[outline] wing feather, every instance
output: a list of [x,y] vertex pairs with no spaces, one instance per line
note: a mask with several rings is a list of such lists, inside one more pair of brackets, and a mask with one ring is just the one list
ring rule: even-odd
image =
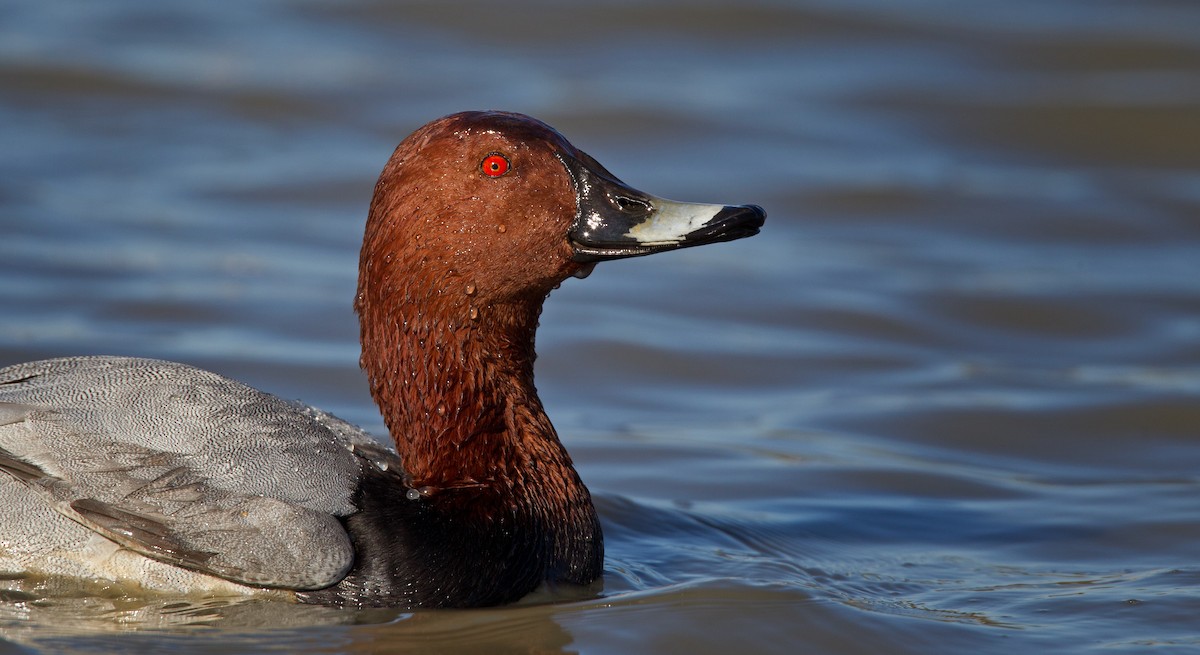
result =
[[389,455],[362,431],[319,410],[282,400],[208,372],[174,363],[124,358],[78,358],[40,362],[0,370],[0,470],[40,494],[55,511],[127,548],[151,558],[248,585],[294,589],[317,589],[337,583],[353,565],[354,549],[339,518],[354,513],[353,496],[361,465]]

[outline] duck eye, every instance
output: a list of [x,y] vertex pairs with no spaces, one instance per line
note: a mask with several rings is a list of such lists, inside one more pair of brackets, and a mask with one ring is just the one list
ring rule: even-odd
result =
[[503,175],[510,169],[510,162],[504,155],[497,153],[491,153],[484,158],[481,163],[481,169],[484,174],[490,177],[498,177]]

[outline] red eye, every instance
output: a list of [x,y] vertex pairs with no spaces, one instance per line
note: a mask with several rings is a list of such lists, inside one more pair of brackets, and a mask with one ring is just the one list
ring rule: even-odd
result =
[[485,157],[481,164],[481,169],[484,174],[490,177],[498,177],[503,175],[509,170],[510,164],[506,157],[498,153],[492,153]]

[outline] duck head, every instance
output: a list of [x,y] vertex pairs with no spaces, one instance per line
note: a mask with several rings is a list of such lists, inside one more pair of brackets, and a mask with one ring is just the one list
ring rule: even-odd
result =
[[[674,202],[631,188],[548,125],[525,115],[500,112],[464,112],[438,119],[417,130],[399,145],[377,183],[363,248],[363,267],[420,264],[425,270],[438,270],[443,281],[462,277],[478,296],[477,301],[503,302],[523,297],[542,298],[568,276],[584,277],[597,262],[741,238],[758,233],[766,213],[755,205],[731,206]],[[405,277],[396,270],[393,279]]]

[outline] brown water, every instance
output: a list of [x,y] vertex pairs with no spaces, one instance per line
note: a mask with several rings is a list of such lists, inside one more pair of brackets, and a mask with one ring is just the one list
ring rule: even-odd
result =
[[505,108],[544,118],[637,188],[682,200],[762,203],[771,216],[761,237],[608,266],[555,292],[543,317],[537,383],[599,506],[609,550],[604,586],[593,595],[481,611],[356,613],[278,604],[136,598],[120,588],[85,589],[65,599],[45,587],[0,598],[0,652],[258,652],[1120,653],[1200,652],[1200,4],[1185,1],[1013,0],[1002,3],[873,0],[710,3],[599,1],[570,10],[557,3],[265,3],[9,2],[0,11],[0,364],[84,353],[134,354],[193,362],[383,431],[359,373],[351,302],[361,228],[374,179],[398,139],[428,119],[462,109]]

